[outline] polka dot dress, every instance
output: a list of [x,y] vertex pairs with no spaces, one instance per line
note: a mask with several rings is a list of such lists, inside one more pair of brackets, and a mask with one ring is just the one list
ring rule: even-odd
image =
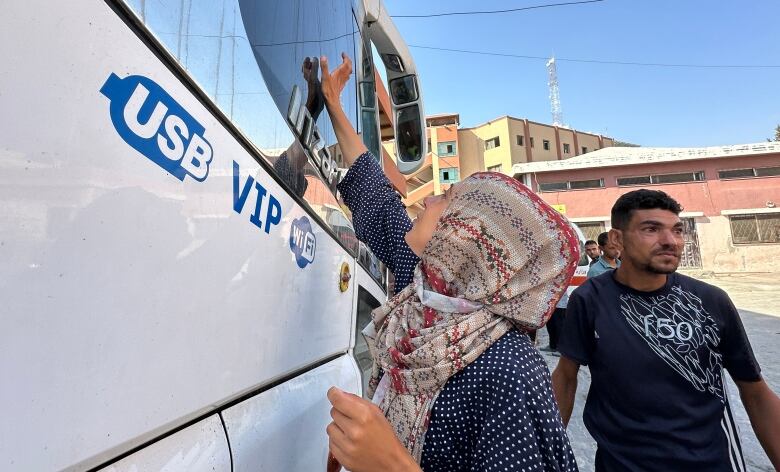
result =
[[[577,471],[577,466],[553,396],[549,370],[527,335],[516,331],[510,331],[489,348],[471,364],[448,380],[434,405],[429,428],[425,438],[421,464],[423,471]],[[399,197],[372,156],[366,152],[357,159],[339,186],[343,199],[352,212],[356,233],[389,268],[396,277],[396,293],[412,282],[414,268],[419,260],[404,241],[404,236],[411,227],[411,222]]]
[[511,330],[462,371],[450,378],[434,404],[429,430],[426,434],[421,464],[423,471],[577,471],[577,466],[553,396],[549,369],[527,335]]
[[389,269],[395,277],[395,293],[399,292],[413,281],[413,270],[420,260],[411,250],[403,238],[412,226],[411,221],[400,198],[372,155],[367,151],[357,159],[338,186],[339,191],[344,201],[351,211],[356,234]]

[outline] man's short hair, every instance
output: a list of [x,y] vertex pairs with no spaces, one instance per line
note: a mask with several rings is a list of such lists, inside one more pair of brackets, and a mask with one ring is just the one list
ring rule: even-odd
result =
[[598,243],[596,241],[592,240],[588,240],[585,242],[585,246],[592,245],[597,245]]
[[608,243],[608,232],[603,232],[598,235],[597,240],[598,238],[598,245],[601,247],[605,247]]
[[615,203],[611,211],[611,223],[613,228],[620,229],[626,228],[635,210],[643,210],[658,209],[670,211],[678,215],[682,210],[682,206],[674,199],[664,192],[656,190],[640,189],[623,194]]

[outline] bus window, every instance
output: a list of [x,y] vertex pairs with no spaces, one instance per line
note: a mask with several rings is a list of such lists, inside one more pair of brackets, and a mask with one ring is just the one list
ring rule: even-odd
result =
[[[333,211],[340,211],[341,206],[335,195],[335,165],[326,158],[336,141],[332,126],[326,113],[319,83],[319,57],[325,55],[338,64],[342,50],[354,58],[356,44],[362,44],[354,19],[350,1],[324,3],[317,0],[196,0],[169,3],[125,0],[138,17],[221,111],[259,151],[260,156],[268,162],[292,194],[304,199],[325,224],[338,220],[338,226],[329,225],[351,253],[356,254],[358,249],[352,225],[332,216]],[[348,83],[342,96],[344,108],[354,125],[358,125],[357,86],[354,80]]]

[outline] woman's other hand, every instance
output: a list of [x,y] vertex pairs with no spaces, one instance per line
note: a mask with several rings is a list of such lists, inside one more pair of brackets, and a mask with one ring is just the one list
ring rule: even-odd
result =
[[323,55],[320,59],[322,90],[328,107],[339,104],[340,95],[346,84],[349,80],[353,68],[351,60],[347,54],[342,52],[342,63],[331,73],[329,70],[328,58]]
[[422,471],[396,437],[392,428],[379,408],[372,403],[357,396],[332,386],[327,395],[332,405],[331,414],[333,421],[327,428],[331,453],[347,469],[353,472],[372,471],[400,471],[398,472]]

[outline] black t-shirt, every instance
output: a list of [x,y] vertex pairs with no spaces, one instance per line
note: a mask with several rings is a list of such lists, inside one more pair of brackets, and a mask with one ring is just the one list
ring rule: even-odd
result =
[[568,304],[566,321],[558,348],[562,355],[590,368],[592,380],[584,411],[585,425],[598,444],[596,469],[600,471],[679,471],[683,470],[720,471],[745,470],[740,445],[725,389],[723,367],[735,380],[754,381],[760,380],[760,369],[755,359],[738,313],[725,292],[718,288],[677,273],[670,275],[665,286],[654,292],[636,291],[616,281],[614,270],[587,281],[572,293]]

